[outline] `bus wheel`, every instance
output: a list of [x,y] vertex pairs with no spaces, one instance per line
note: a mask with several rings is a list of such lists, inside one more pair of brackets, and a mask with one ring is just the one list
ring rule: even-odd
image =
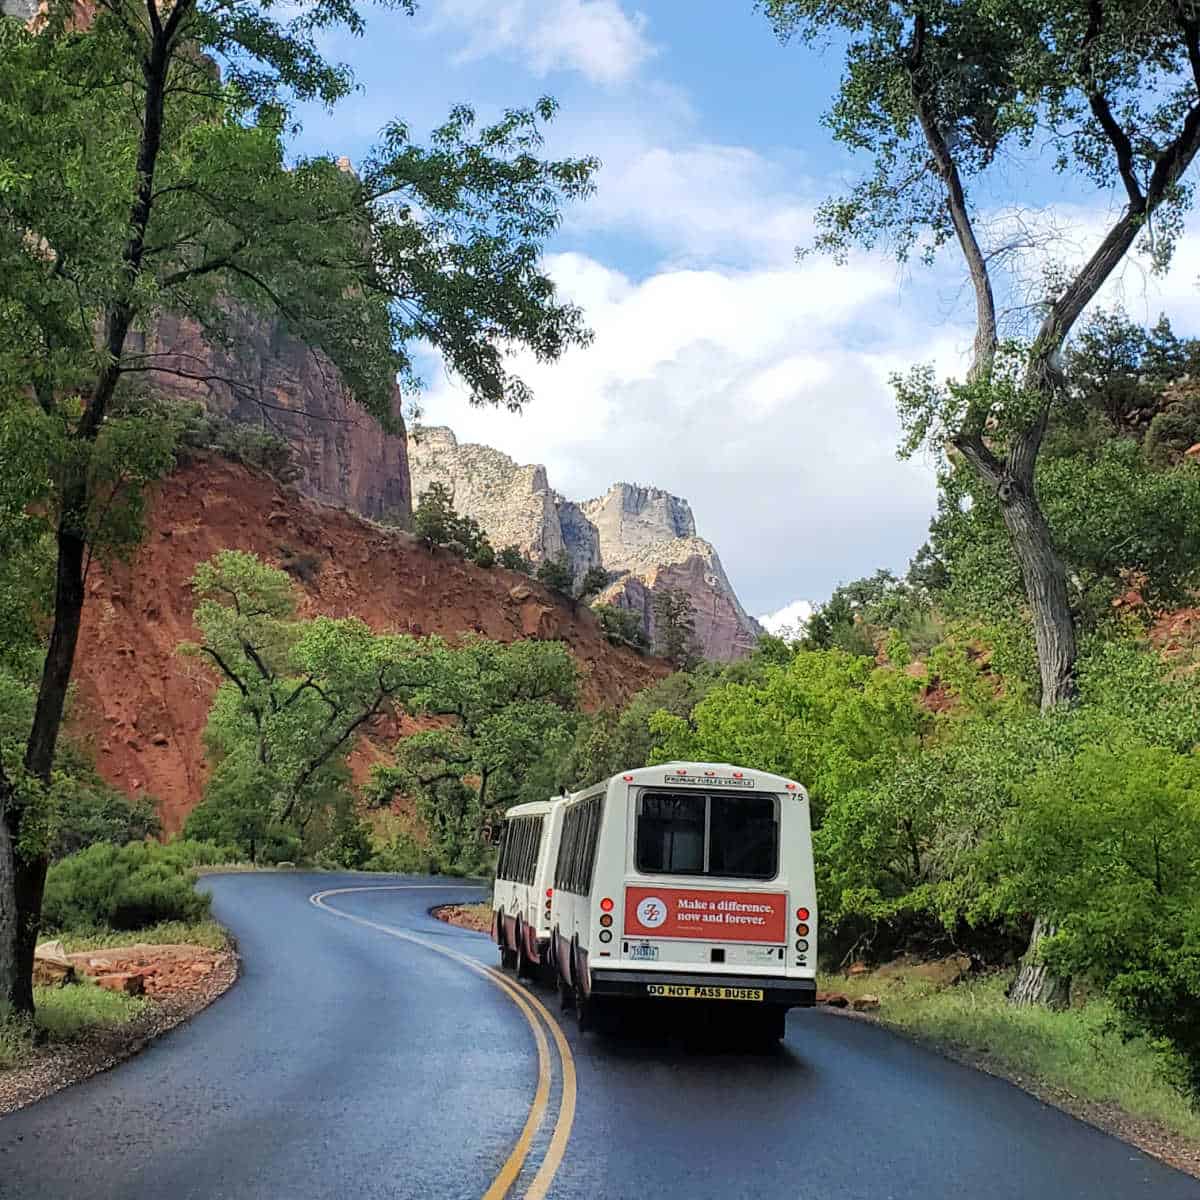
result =
[[557,987],[560,1003],[560,1010],[564,1011],[574,1006],[575,1002],[573,989],[562,977],[560,972],[557,977]]
[[579,1031],[583,1033],[593,1028],[595,1024],[594,1015],[594,1001],[589,997],[584,995],[581,985],[577,982],[574,989],[574,1003]]
[[506,945],[502,915],[497,914],[497,938],[500,950],[501,966],[505,969],[513,969],[517,964],[517,954]]
[[515,955],[516,976],[521,979],[528,979],[532,973],[526,947],[526,936],[524,927],[518,924],[517,931],[517,949]]

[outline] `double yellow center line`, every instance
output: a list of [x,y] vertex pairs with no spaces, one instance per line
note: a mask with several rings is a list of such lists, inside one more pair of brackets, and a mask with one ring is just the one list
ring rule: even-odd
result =
[[545,1156],[524,1194],[525,1200],[544,1200],[564,1157],[574,1119],[577,1087],[573,1055],[557,1021],[537,997],[494,968],[482,964],[468,956],[409,932],[340,910],[327,903],[329,897],[370,892],[420,890],[447,890],[446,885],[409,884],[338,888],[315,893],[308,898],[312,904],[340,918],[417,945],[455,961],[484,978],[504,992],[524,1016],[533,1032],[538,1059],[538,1080],[530,1110],[515,1146],[484,1194],[482,1200],[504,1200],[519,1177],[546,1116],[554,1074],[546,1031],[555,1045],[561,1081],[558,1110]]

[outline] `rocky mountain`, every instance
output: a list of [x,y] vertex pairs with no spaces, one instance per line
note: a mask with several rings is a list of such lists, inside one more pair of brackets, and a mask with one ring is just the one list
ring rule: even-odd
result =
[[299,490],[310,498],[347,507],[363,515],[406,523],[411,511],[411,488],[398,389],[393,399],[393,412],[400,431],[389,435],[352,400],[328,359],[288,334],[280,325],[248,318],[236,321],[229,347],[206,344],[195,324],[172,317],[161,318],[150,336],[130,334],[129,351],[158,368],[148,373],[153,388],[177,398],[198,400],[208,410],[239,422],[261,425],[286,439],[293,448]]
[[[224,548],[247,550],[291,573],[301,593],[301,615],[359,616],[374,629],[453,636],[473,631],[503,642],[527,638],[565,641],[579,664],[584,708],[623,703],[669,670],[663,662],[610,643],[589,611],[508,570],[481,568],[447,553],[431,554],[411,535],[372,524],[343,508],[307,501],[263,474],[214,458],[203,458],[171,474],[153,489],[146,534],[130,562],[92,563],[76,670],[75,731],[93,748],[101,775],[126,792],[156,796],[165,829],[176,832],[200,798],[207,773],[203,734],[215,686],[214,675],[177,651],[178,644],[198,638],[191,616],[196,602],[189,583],[197,564]],[[360,743],[351,759],[352,769],[363,771],[383,757],[400,730],[385,727]]]
[[691,597],[695,610],[697,635],[706,656],[723,660],[738,658],[752,650],[762,629],[743,609],[712,545],[698,536],[689,503],[660,489],[618,482],[599,498],[576,503],[551,488],[544,465],[522,465],[498,450],[477,444],[459,443],[450,428],[417,426],[408,437],[408,457],[414,498],[436,481],[450,488],[457,510],[478,520],[497,549],[513,544],[535,563],[566,553],[578,579],[589,566],[601,565],[616,577],[601,599],[639,613],[649,636],[654,637],[653,596],[662,589],[683,589]]

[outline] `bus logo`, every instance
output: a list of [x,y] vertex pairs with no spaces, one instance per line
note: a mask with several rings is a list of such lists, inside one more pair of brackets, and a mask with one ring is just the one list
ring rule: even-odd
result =
[[743,788],[752,789],[756,786],[754,779],[737,779],[729,777],[714,777],[667,774],[663,777],[665,783],[671,785],[692,785],[704,787],[733,788]]
[[646,896],[637,904],[636,915],[638,923],[645,928],[652,929],[660,927],[667,920],[667,907],[663,900],[655,896]]

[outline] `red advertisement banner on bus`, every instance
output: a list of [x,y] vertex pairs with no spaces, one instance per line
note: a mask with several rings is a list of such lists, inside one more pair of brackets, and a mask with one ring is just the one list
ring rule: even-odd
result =
[[630,886],[625,890],[624,931],[627,937],[696,938],[717,941],[781,943],[787,940],[787,894],[718,890],[665,888]]

